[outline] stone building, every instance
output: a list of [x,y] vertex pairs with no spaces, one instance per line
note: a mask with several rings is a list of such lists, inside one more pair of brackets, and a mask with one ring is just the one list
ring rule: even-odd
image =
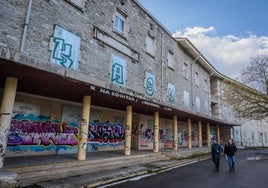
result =
[[141,150],[145,149],[157,152],[161,149],[173,149],[209,146],[211,141],[215,137],[225,142],[232,134],[233,128],[241,123],[222,117],[221,99],[216,96],[220,93],[219,86],[226,77],[218,72],[195,47],[187,38],[175,38],[146,10],[135,0],[109,0],[105,1],[85,0],[33,0],[26,1],[4,0],[0,3],[1,11],[0,61],[1,111],[1,156],[19,156],[53,154],[78,153],[78,159],[84,159],[87,152],[118,150],[124,150],[126,155],[131,155],[131,149]]

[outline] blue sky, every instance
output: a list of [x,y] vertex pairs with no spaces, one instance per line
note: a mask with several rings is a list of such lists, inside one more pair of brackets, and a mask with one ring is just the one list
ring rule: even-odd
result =
[[268,0],[138,0],[151,14],[175,36],[183,37],[187,37],[209,61],[218,71],[232,78],[236,78],[240,76],[240,71],[244,68],[249,65],[250,57],[254,57],[258,55],[268,54],[268,10]]

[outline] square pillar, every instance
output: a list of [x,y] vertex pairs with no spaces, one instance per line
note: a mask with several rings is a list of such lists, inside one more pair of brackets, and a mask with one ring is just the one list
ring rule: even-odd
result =
[[158,152],[159,150],[159,112],[155,112],[154,115],[154,135],[153,144],[153,148],[154,152]]
[[206,136],[207,134],[207,145],[209,148],[211,144],[210,143],[210,125],[208,122],[206,126],[207,130],[206,128],[207,132]]
[[219,125],[216,126],[217,130],[217,138],[219,145],[220,143],[220,130]]
[[89,121],[90,111],[91,97],[89,96],[84,96],[83,99],[82,113],[81,120],[79,135],[78,153],[77,157],[79,161],[80,160],[84,160],[86,159],[87,145],[88,133]]
[[0,119],[0,133],[1,137],[0,142],[0,169],[3,168],[4,158],[7,145],[8,135],[9,133],[12,116],[16,93],[18,80],[17,78],[9,77],[7,79],[6,77],[5,86],[3,91],[2,102],[1,100]]
[[173,148],[175,151],[178,150],[178,123],[177,116],[173,116]]
[[188,141],[187,145],[188,149],[191,149],[192,147],[192,135],[191,134],[192,130],[191,123],[191,119],[187,119],[187,123],[188,137]]
[[201,121],[198,121],[198,144],[199,148],[202,148],[202,125]]
[[125,134],[125,142],[124,151],[124,155],[130,155],[131,153],[131,138],[132,116],[132,106],[127,106],[126,109],[126,117]]

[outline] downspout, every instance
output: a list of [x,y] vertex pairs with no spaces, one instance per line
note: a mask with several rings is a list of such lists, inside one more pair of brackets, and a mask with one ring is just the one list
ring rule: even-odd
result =
[[199,58],[200,57],[200,53],[195,59],[193,62],[192,64],[191,62],[191,92],[192,98],[191,96],[192,100],[192,111],[194,111],[194,101],[193,86],[193,63],[194,65]]
[[25,43],[27,34],[28,27],[31,13],[32,1],[33,0],[29,0],[28,7],[27,11],[26,18],[24,25],[23,33],[22,38],[20,49],[21,54],[24,50]]
[[163,71],[164,67],[163,56],[163,35],[161,32],[161,98],[163,101]]
[[208,115],[212,116],[211,102],[210,98],[211,94],[211,78],[215,72],[214,71],[209,75],[208,79],[209,77],[208,83],[209,81],[208,95],[208,109],[210,114]]

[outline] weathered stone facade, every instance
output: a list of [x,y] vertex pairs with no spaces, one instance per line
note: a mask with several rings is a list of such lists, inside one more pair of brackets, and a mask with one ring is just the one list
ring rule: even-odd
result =
[[[160,117],[159,142],[160,148],[173,148],[172,118],[178,115],[178,132],[181,146],[186,147],[190,136],[193,140],[193,146],[198,146],[198,134],[202,134],[203,145],[209,145],[210,138],[217,137],[216,126],[220,126],[222,131],[219,135],[222,141],[226,141],[231,135],[230,127],[239,123],[229,116],[223,115],[223,107],[229,107],[222,100],[222,92],[223,78],[191,43],[188,39],[176,39],[149,13],[135,0],[109,0],[105,1],[87,0],[81,9],[64,0],[45,0],[25,1],[5,0],[0,2],[1,11],[0,60],[2,70],[0,79],[1,87],[4,91],[4,82],[7,77],[18,77],[18,95],[15,102],[16,108],[20,105],[24,108],[36,108],[38,112],[35,117],[44,116],[52,123],[56,120],[55,126],[55,134],[52,140],[56,142],[57,133],[66,134],[73,139],[67,144],[74,144],[75,139],[79,138],[77,128],[70,123],[68,129],[57,128],[62,126],[64,116],[79,116],[83,96],[91,95],[93,108],[90,119],[92,128],[89,137],[91,151],[108,149],[102,142],[110,142],[114,149],[122,149],[124,136],[124,131],[121,125],[125,123],[125,112],[126,106],[133,106],[132,149],[147,149],[155,146],[152,140],[152,132],[155,127],[154,112],[159,112]],[[75,39],[74,43],[79,43],[79,49],[77,67],[69,68],[51,62],[56,59],[56,46],[62,42],[61,64],[71,61],[67,50],[75,47],[58,37],[62,32],[69,36],[63,39]],[[115,70],[114,62],[125,67],[124,80],[118,84],[112,83],[112,76]],[[124,21],[124,32],[120,33],[115,30],[115,18],[119,12]],[[153,75],[155,89],[152,95],[146,93],[147,86],[146,74]],[[22,144],[17,150],[15,146],[10,151],[25,151],[29,149]],[[47,144],[47,139],[40,136],[40,130],[33,138],[38,139]],[[213,133],[207,135],[205,125],[210,125]],[[170,101],[170,90],[174,89],[174,98]],[[198,122],[202,122],[202,132],[198,132]],[[191,121],[191,130],[186,129]],[[53,145],[52,149],[54,154],[57,150]],[[151,44],[152,52],[147,52]],[[113,134],[105,132],[108,128]],[[37,150],[45,148],[38,145]],[[14,129],[14,134],[20,134]],[[60,149],[70,147],[65,145]],[[168,64],[172,58],[172,65]],[[106,127],[100,131],[99,127]],[[117,129],[111,128],[118,125]]]

